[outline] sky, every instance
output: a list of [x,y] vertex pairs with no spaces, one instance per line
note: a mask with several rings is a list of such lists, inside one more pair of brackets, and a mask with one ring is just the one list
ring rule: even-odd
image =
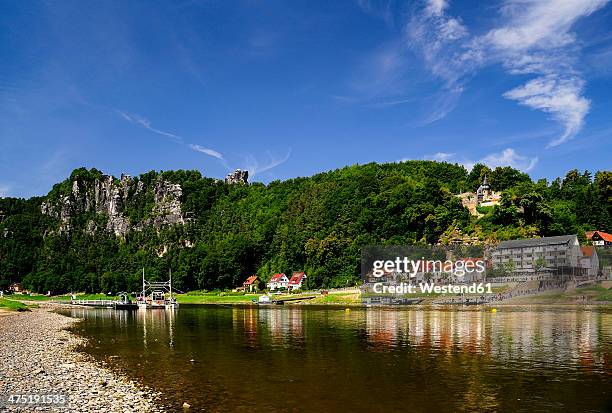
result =
[[611,170],[612,145],[612,7],[608,0],[494,0],[486,2],[439,0],[405,1],[382,0],[294,1],[257,0],[95,1],[0,1],[0,196],[27,197],[46,194],[54,184],[67,178],[73,169],[83,166],[117,176],[123,173],[137,175],[151,170],[198,169],[206,176],[220,178],[237,168],[250,170],[250,181],[268,182],[313,174],[354,164],[430,159],[461,163],[468,168],[480,161],[492,167],[509,165],[531,174],[533,179],[562,177],[569,169]]

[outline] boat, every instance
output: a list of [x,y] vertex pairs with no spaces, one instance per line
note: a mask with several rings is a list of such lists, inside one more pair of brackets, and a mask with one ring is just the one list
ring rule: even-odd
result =
[[252,301],[254,304],[261,305],[283,305],[285,301],[279,300],[272,300],[269,295],[261,295],[258,300],[253,299]]
[[142,291],[137,300],[138,309],[146,310],[147,309],[177,309],[179,305],[176,299],[173,295],[172,288],[172,274],[170,269],[170,277],[169,281],[163,282],[153,282],[145,279],[145,273],[143,267],[142,283]]

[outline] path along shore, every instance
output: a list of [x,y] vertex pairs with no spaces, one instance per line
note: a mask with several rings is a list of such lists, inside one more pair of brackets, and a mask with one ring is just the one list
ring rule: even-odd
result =
[[111,370],[84,353],[76,351],[76,347],[85,343],[85,340],[66,330],[75,324],[78,320],[55,313],[46,307],[29,312],[11,313],[3,312],[0,318],[0,396],[5,400],[9,394],[62,394],[67,396],[69,407],[23,405],[17,406],[0,406],[0,412],[96,412],[100,413],[159,412],[165,411],[154,402],[158,395]]

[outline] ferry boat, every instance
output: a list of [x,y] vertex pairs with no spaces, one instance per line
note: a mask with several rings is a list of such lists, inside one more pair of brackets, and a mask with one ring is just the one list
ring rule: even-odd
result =
[[143,286],[142,291],[137,300],[138,309],[177,309],[179,305],[176,299],[173,295],[172,288],[172,275],[170,270],[170,277],[169,281],[163,282],[152,282],[145,279],[144,267],[143,269]]

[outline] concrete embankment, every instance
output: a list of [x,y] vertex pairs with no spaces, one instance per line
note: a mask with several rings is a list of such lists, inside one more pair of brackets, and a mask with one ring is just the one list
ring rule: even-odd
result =
[[12,313],[4,313],[0,320],[0,394],[5,400],[8,395],[63,395],[67,398],[69,407],[60,407],[51,403],[45,405],[26,403],[0,406],[0,411],[17,412],[44,411],[73,412],[162,412],[162,408],[156,405],[157,394],[120,375],[84,354],[75,350],[77,346],[84,344],[85,340],[66,330],[79,321],[53,312],[48,309],[42,308],[30,312]]

